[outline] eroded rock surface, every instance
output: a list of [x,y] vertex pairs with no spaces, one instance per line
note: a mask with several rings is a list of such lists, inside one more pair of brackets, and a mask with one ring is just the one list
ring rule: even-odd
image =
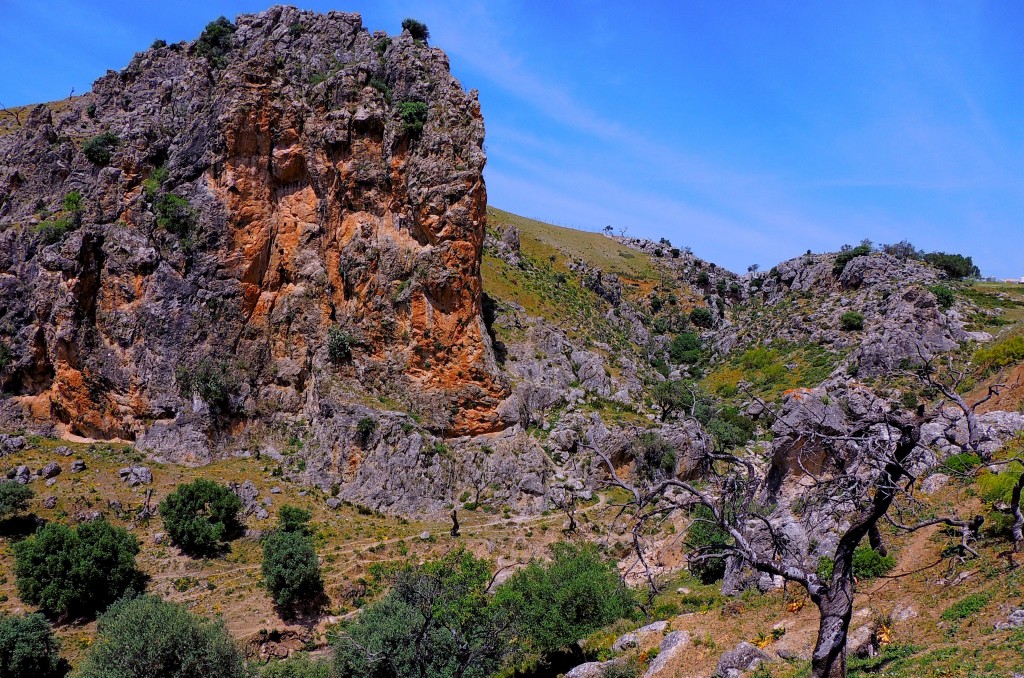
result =
[[[254,441],[304,432],[306,454],[320,459],[324,486],[359,471],[362,447],[338,447],[339,429],[353,423],[335,414],[347,403],[371,393],[419,413],[430,430],[449,436],[497,431],[505,426],[496,409],[507,389],[498,371],[481,316],[480,261],[485,227],[484,128],[477,97],[452,78],[445,54],[410,37],[368,33],[357,14],[307,12],[278,6],[260,14],[239,16],[230,46],[214,56],[202,55],[198,43],[172,45],[139,53],[123,71],[109,73],[59,115],[40,105],[20,130],[0,138],[0,323],[12,365],[4,373],[0,426],[132,441],[149,454],[179,462],[203,462],[217,453],[255,449]],[[81,146],[102,134],[110,134],[109,162],[86,158]],[[69,210],[63,198],[77,191],[82,207]]]

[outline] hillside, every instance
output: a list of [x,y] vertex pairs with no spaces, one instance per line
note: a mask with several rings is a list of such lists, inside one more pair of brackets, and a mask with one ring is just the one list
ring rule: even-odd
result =
[[[484,127],[477,95],[452,77],[445,54],[415,20],[396,36],[366,31],[359,15],[276,8],[213,23],[192,43],[155,44],[78,98],[9,111],[0,118],[0,466],[10,498],[31,488],[31,499],[0,501],[0,621],[40,608],[54,625],[65,657],[78,672],[103,638],[95,615],[65,615],[32,603],[16,554],[45,526],[111,524],[138,541],[139,588],[223,623],[232,641],[265,677],[334,678],[367,670],[339,667],[356,632],[387,657],[431,637],[444,661],[464,662],[436,676],[823,676],[815,650],[821,604],[849,616],[848,666],[833,675],[1013,675],[1024,670],[1014,519],[1019,516],[1024,429],[1024,286],[974,281],[969,257],[864,243],[738,274],[696,257],[685,244],[569,230],[486,205]],[[241,505],[241,523],[218,550],[197,554],[172,538],[160,502],[200,478]],[[264,546],[287,529],[277,520],[284,505],[310,512],[299,531],[322,580],[322,596],[297,610],[275,603],[264,574]],[[402,633],[435,619],[469,626],[463,644],[494,653],[471,660],[444,644],[460,633],[445,625],[411,643]],[[535,609],[508,591],[546,568],[558,573]],[[338,666],[306,668],[267,661],[338,657]],[[360,632],[361,621],[392,613],[400,601],[406,617]],[[563,612],[579,617],[557,633],[544,625]],[[558,553],[564,542],[579,559],[561,569]],[[466,599],[428,604],[416,596],[462,595]],[[629,609],[603,608],[622,595]],[[196,510],[202,524],[214,501]]]

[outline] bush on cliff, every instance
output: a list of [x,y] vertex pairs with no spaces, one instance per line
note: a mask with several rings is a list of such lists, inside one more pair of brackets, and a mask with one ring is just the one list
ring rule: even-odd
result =
[[82,149],[85,156],[90,162],[100,166],[106,166],[110,163],[114,151],[120,143],[120,138],[112,132],[108,131],[91,138],[84,143]]
[[403,30],[407,30],[413,38],[414,40],[427,41],[430,36],[428,28],[425,24],[412,18],[406,18],[402,23]]

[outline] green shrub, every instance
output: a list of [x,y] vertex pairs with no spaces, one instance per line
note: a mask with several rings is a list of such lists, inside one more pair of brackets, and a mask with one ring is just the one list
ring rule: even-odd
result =
[[632,594],[623,584],[614,563],[603,558],[594,544],[555,543],[551,548],[553,559],[549,564],[533,561],[499,586],[495,595],[497,603],[522,620],[522,631],[532,648],[543,653],[567,647],[605,625],[631,613],[634,606]]
[[869,546],[859,546],[854,551],[852,562],[854,576],[859,579],[871,579],[885,575],[895,567],[896,561],[894,557],[889,555],[882,555],[877,551]]
[[364,442],[369,439],[377,428],[377,421],[372,417],[368,416],[360,419],[357,423],[357,434]]
[[928,263],[942,270],[950,279],[976,278],[980,277],[980,270],[973,262],[971,257],[958,254],[950,254],[942,252],[932,252],[934,253],[925,254],[923,258]]
[[840,325],[842,330],[847,331],[858,331],[863,329],[864,325],[864,317],[861,313],[854,311],[849,311],[842,314],[840,318]]
[[349,333],[345,331],[339,326],[335,325],[329,329],[327,339],[328,358],[332,363],[339,364],[350,360],[352,356],[352,349],[355,344],[355,338]]
[[973,476],[975,472],[981,463],[981,459],[977,454],[971,453],[958,453],[951,456],[944,461],[940,469],[948,474],[961,477],[968,476]]
[[170,193],[165,193],[157,198],[154,205],[157,224],[166,231],[183,238],[192,235],[197,223],[197,214],[187,199]]
[[386,82],[379,78],[372,78],[368,84],[382,94],[387,104],[391,103],[393,94],[391,88],[386,83]]
[[[885,575],[897,565],[894,557],[888,555],[884,556],[869,546],[858,546],[854,551],[852,562],[853,574],[856,579],[861,580],[873,579]],[[820,578],[826,581],[831,580],[835,564],[833,558],[828,556],[821,556],[818,561],[816,572]]]
[[216,553],[222,546],[222,542],[236,535],[240,530],[238,515],[242,505],[240,499],[226,487],[212,481],[200,478],[190,483],[180,485],[160,503],[159,512],[168,535],[183,551],[195,555],[206,555]]
[[335,674],[332,666],[327,660],[314,660],[304,653],[292,654],[287,660],[273,661],[265,666],[260,673],[260,678],[334,678]]
[[978,612],[988,603],[990,598],[989,594],[983,593],[976,593],[968,595],[942,612],[941,619],[948,621],[956,621],[965,619],[974,615]]
[[110,163],[113,153],[120,143],[120,138],[112,132],[108,131],[89,139],[84,143],[82,149],[85,156],[91,163],[101,166],[106,166]]
[[686,544],[693,560],[688,560],[688,570],[706,585],[722,579],[725,573],[725,558],[707,557],[696,560],[697,555],[714,553],[731,544],[732,540],[731,536],[715,522],[713,511],[703,505],[699,505],[690,513],[691,521],[686,533]]
[[149,677],[198,678],[246,678],[250,676],[243,654],[225,630],[223,623],[209,620],[189,612],[185,606],[164,601],[155,596],[147,595],[136,598],[120,600],[99,620],[96,639],[75,678],[138,678]]
[[669,347],[669,357],[674,364],[691,364],[699,362],[702,356],[701,350],[702,346],[700,338],[698,335],[692,332],[683,332],[675,336]]
[[233,46],[233,36],[238,28],[226,18],[222,16],[207,25],[195,45],[195,53],[208,61],[213,68],[222,68],[227,64],[226,56]]
[[157,196],[168,176],[168,169],[164,165],[153,170],[149,176],[142,183],[143,193],[147,199],[151,201],[155,200]]
[[52,245],[62,240],[66,234],[74,230],[74,225],[72,221],[68,219],[59,219],[55,220],[45,220],[36,225],[34,228],[35,233],[39,234],[45,245]]
[[486,591],[492,578],[490,564],[461,549],[449,553],[441,559],[416,566],[403,566],[390,576],[392,587],[386,596],[370,606],[339,636],[335,646],[336,671],[341,678],[385,678],[405,676],[484,678],[495,672],[512,652],[516,628],[505,611]]
[[861,245],[843,250],[838,253],[835,260],[833,268],[833,273],[837,276],[841,275],[849,261],[855,258],[871,254],[872,249],[869,245],[861,244]]
[[430,38],[428,27],[423,23],[411,18],[405,18],[402,23],[402,29],[408,31],[414,40],[426,41]]
[[315,549],[311,537],[303,531],[278,529],[274,531],[264,540],[262,570],[263,580],[278,606],[289,608],[301,603],[311,602],[323,594],[323,582]]
[[677,460],[676,452],[673,446],[666,440],[655,432],[644,432],[635,442],[630,451],[632,456],[636,463],[636,471],[641,478],[649,482],[661,480],[674,474]]
[[230,373],[226,363],[205,358],[190,366],[182,365],[175,370],[176,380],[181,397],[190,399],[195,395],[202,399],[215,412],[222,412],[230,409],[230,397],[236,388],[235,380]]
[[937,285],[926,288],[935,295],[937,302],[942,309],[949,309],[955,302],[955,296],[953,291],[948,287],[944,285]]
[[1009,504],[1012,498],[1012,492],[1021,474],[1021,466],[1015,463],[1005,471],[998,473],[986,473],[980,476],[977,482],[980,496],[986,501],[994,503],[1004,503]]
[[997,370],[1024,361],[1024,334],[1014,334],[987,347],[979,348],[974,355],[973,360],[982,370]]
[[834,572],[835,561],[831,556],[821,556],[818,560],[816,571],[817,576],[824,581],[830,581]]
[[55,637],[51,626],[41,614],[15,615],[0,612],[0,676],[32,678],[62,678],[66,673],[68,668],[66,663],[59,655],[59,643]]
[[729,449],[743,445],[753,438],[755,427],[754,422],[740,413],[736,407],[724,407],[720,412],[709,419],[706,424],[706,428],[718,444],[721,449]]
[[402,133],[412,136],[418,136],[422,131],[428,115],[428,109],[427,104],[421,101],[402,101],[398,107],[398,111],[403,124]]
[[151,44],[150,49],[154,50],[161,49],[167,46],[167,42],[162,39],[155,39],[153,43]]
[[706,329],[712,327],[714,323],[714,317],[712,313],[708,308],[702,307],[699,307],[692,309],[689,315],[690,322],[695,326]]
[[54,614],[70,617],[89,616],[99,611],[131,589],[141,585],[141,573],[136,569],[135,558],[139,551],[139,544],[135,537],[122,528],[114,526],[104,520],[80,524],[74,528],[58,523],[49,523],[28,538],[13,545],[17,589],[22,600]]
[[290,505],[285,505],[280,508],[278,516],[278,529],[282,531],[309,533],[309,529],[308,524],[312,516],[310,511]]
[[14,516],[26,510],[34,494],[32,489],[13,480],[0,481],[0,522]]
[[6,342],[0,341],[0,372],[6,370],[14,361],[14,353],[7,344]]
[[82,212],[83,202],[82,194],[78,191],[72,191],[66,194],[62,202],[62,205],[65,210],[72,213]]

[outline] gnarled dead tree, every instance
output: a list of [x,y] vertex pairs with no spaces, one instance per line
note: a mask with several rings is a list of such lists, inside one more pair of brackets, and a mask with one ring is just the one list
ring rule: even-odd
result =
[[[591,441],[589,446],[607,467],[609,485],[626,490],[631,497],[622,508],[633,519],[633,540],[638,559],[652,585],[655,581],[644,555],[644,537],[651,522],[665,519],[672,512],[690,508],[695,504],[706,506],[716,524],[732,538],[730,543],[700,552],[696,558],[723,557],[745,564],[756,571],[802,585],[819,610],[820,624],[812,659],[812,675],[816,678],[834,678],[846,675],[846,644],[854,601],[853,557],[856,548],[866,536],[880,544],[877,527],[899,496],[905,496],[912,487],[922,451],[918,444],[923,417],[878,410],[854,423],[851,429],[841,435],[831,434],[822,414],[821,421],[805,420],[805,425],[789,432],[785,453],[791,474],[801,476],[801,499],[814,505],[818,519],[831,525],[839,537],[834,554],[834,567],[830,578],[820,577],[809,543],[798,543],[787,534],[787,522],[792,522],[792,514],[779,504],[777,480],[770,477],[780,451],[769,465],[755,456],[740,456],[705,445],[710,471],[701,487],[673,476],[646,480],[638,474],[636,483],[620,476],[610,459]],[[947,517],[944,523],[963,527],[969,522]],[[914,531],[931,522],[900,527]]]

